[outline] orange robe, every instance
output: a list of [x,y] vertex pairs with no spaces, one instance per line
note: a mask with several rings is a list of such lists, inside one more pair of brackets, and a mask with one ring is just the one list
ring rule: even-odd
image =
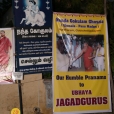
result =
[[8,38],[4,37],[5,38],[0,39],[0,66],[7,65],[9,61],[9,57],[10,59],[8,52],[9,52],[9,48],[10,50],[12,46],[10,40]]
[[85,53],[84,51],[83,57],[84,59],[84,63],[85,71],[92,71],[93,69],[93,63],[92,59],[89,59],[89,56],[90,58],[93,51],[93,50],[89,45],[87,49]]

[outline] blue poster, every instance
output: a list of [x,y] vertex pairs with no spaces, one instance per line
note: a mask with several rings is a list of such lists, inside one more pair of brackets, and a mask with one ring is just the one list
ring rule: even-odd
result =
[[15,27],[37,27],[48,26],[52,26],[52,4],[51,0],[13,0],[13,5],[14,17]]
[[16,54],[16,71],[23,72],[25,74],[41,73],[44,72],[52,71],[52,28],[50,27],[30,28],[25,27],[23,28],[22,28],[18,27],[20,28],[15,28],[15,36],[16,44],[15,42]]

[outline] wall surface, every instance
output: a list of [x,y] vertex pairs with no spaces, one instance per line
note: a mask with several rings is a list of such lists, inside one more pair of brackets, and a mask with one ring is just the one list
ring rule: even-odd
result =
[[12,85],[0,85],[0,93],[1,91],[0,96],[0,114],[10,114],[11,109],[15,107],[19,108],[19,100],[18,89],[18,85],[14,84]]
[[[47,108],[46,107],[46,92],[45,85],[42,79],[42,75],[40,74],[34,74],[30,75],[25,75],[24,80],[23,80],[21,85],[22,89],[23,106],[23,114],[35,114],[33,109],[35,108],[33,107],[39,107],[41,111],[42,114],[52,114],[52,110]],[[19,108],[19,101],[18,86],[17,84],[14,84],[10,85],[0,85],[0,93],[1,91],[0,98],[0,114],[10,114],[11,110],[11,109],[16,107]]]

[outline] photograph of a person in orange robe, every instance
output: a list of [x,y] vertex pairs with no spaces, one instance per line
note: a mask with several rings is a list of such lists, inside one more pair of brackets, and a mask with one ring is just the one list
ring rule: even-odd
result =
[[[105,71],[105,56],[104,51],[105,53],[104,42],[104,36],[102,35],[83,35],[61,34],[57,34],[57,66],[57,70],[61,72],[70,71],[88,71],[86,72],[93,71]],[[98,53],[98,50],[102,51],[102,56],[98,56],[97,51]],[[75,49],[78,43],[79,46],[80,44],[80,49]],[[78,64],[76,65],[80,67],[76,67],[75,68],[74,64],[76,63]],[[102,60],[102,70],[101,67],[101,58]],[[102,45],[100,47],[99,43],[100,41]],[[59,35],[60,38],[58,38]],[[99,59],[100,61],[100,62],[98,61]],[[80,62],[79,60],[80,58]],[[73,43],[70,43],[71,42]]]
[[93,71],[93,63],[92,59],[89,59],[89,56],[90,58],[93,54],[93,51],[92,46],[91,48],[88,44],[88,42],[84,42],[84,44],[83,48],[81,52],[76,58],[76,60],[82,56],[83,55],[84,64],[85,70],[86,71]]
[[1,30],[0,33],[0,71],[3,70],[5,70],[9,62],[10,58],[10,51],[12,47],[12,45],[9,39],[9,37],[8,39],[5,35],[5,31],[3,30]]

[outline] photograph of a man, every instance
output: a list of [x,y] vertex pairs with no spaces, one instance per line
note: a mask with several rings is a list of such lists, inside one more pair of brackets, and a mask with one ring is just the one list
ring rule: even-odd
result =
[[5,31],[3,30],[1,30],[0,33],[0,71],[3,70],[5,70],[6,66],[7,67],[10,57],[10,51],[12,47],[12,45],[9,39],[9,37],[8,39],[5,35]]
[[84,42],[84,44],[83,48],[81,52],[76,58],[76,60],[82,56],[83,55],[84,64],[85,70],[86,71],[93,71],[93,63],[92,59],[89,59],[89,56],[90,58],[93,54],[93,51],[92,46],[91,48],[88,44],[88,42]]
[[[104,36],[102,35],[77,35],[65,34],[61,34],[61,35],[58,39],[58,35],[57,38],[57,70],[60,71],[79,71],[105,71],[105,65],[104,42]],[[75,39],[74,37],[75,35]]]
[[[74,47],[74,51],[73,49],[74,53],[74,57],[77,57],[81,52],[81,45],[80,45],[78,40],[77,39],[76,44]],[[76,68],[80,68],[81,66],[81,57],[79,58],[74,62],[73,62],[72,66]]]
[[96,61],[97,65],[96,67],[98,68],[98,71],[104,71],[105,68],[104,63],[105,62],[104,55],[104,48],[102,43],[100,42],[98,42],[97,45],[98,49],[97,47],[96,55],[94,55],[91,57],[89,57],[89,59],[93,59],[93,57]]
[[97,54],[96,52],[96,57],[98,65],[98,71],[103,71],[105,67],[104,66],[104,48],[101,42],[99,42],[98,45]]

